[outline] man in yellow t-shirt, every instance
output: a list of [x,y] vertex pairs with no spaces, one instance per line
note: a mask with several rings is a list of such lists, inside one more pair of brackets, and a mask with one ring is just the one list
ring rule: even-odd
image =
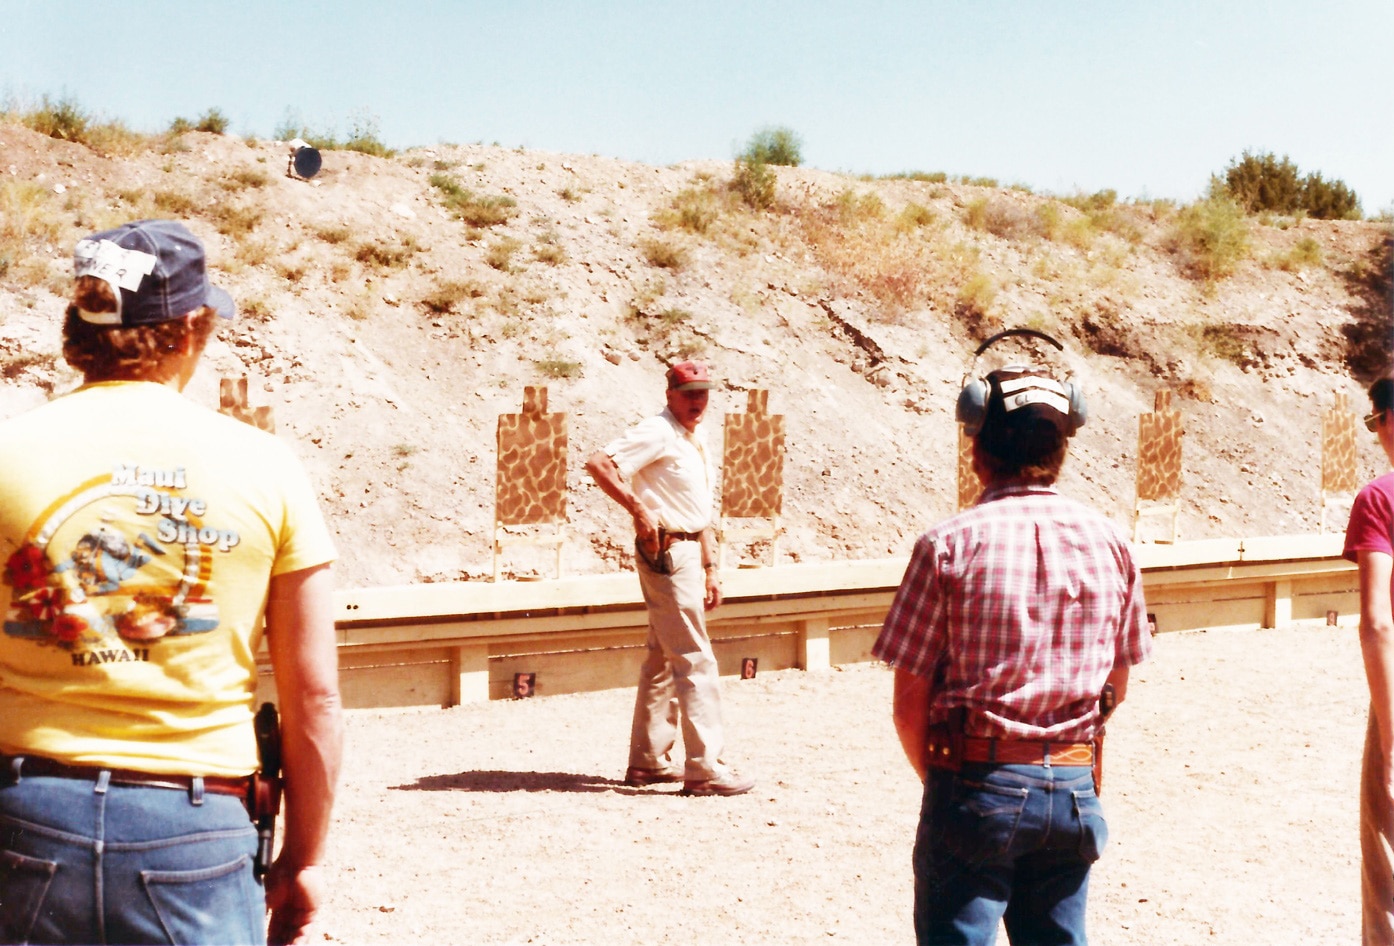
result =
[[[202,245],[181,223],[141,220],[78,242],[75,291],[64,325],[64,357],[85,376],[83,386],[0,426],[0,762],[0,850],[9,860],[0,876],[0,942],[290,942],[304,933],[322,896],[319,875],[342,744],[329,566],[336,554],[309,480],[289,448],[265,432],[196,405],[181,395],[218,320],[233,315],[232,299],[207,281]],[[257,651],[265,635],[272,658],[281,713],[286,815],[283,846],[262,887],[252,868],[258,838],[245,806],[248,777],[259,768],[253,723]]]

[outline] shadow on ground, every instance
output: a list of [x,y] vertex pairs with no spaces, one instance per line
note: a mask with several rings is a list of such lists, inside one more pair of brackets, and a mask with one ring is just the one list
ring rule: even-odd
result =
[[523,772],[492,770],[483,770],[444,775],[423,776],[413,783],[393,786],[393,790],[420,791],[512,792],[516,791],[607,792],[623,788],[623,783],[619,780],[587,774],[556,772]]

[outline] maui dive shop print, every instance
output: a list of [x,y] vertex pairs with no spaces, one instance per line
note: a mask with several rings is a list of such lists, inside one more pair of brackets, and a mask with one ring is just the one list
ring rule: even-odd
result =
[[147,644],[172,635],[203,633],[219,627],[217,607],[206,595],[217,554],[225,554],[240,543],[238,533],[207,524],[207,501],[188,495],[185,469],[153,469],[134,464],[119,464],[108,477],[95,478],[53,504],[31,528],[24,543],[7,560],[2,581],[14,589],[4,623],[4,634],[72,650],[75,665],[150,659]]

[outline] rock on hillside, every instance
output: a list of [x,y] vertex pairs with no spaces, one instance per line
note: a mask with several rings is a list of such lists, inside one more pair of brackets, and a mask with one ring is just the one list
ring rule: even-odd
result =
[[[1092,417],[1075,444],[1061,488],[1096,503],[1131,529],[1138,416],[1164,386],[1174,391],[1186,425],[1182,538],[1313,532],[1320,528],[1320,417],[1340,391],[1362,412],[1363,384],[1389,355],[1388,227],[1368,222],[1249,221],[1254,250],[1229,277],[1204,282],[1174,240],[1175,208],[1151,203],[1089,207],[1013,190],[914,180],[865,180],[816,170],[779,168],[773,209],[753,212],[731,192],[731,165],[720,161],[653,167],[597,157],[469,145],[419,149],[387,158],[331,151],[313,182],[287,178],[285,145],[195,133],[155,140],[138,153],[110,156],[0,124],[0,415],[9,416],[77,382],[59,358],[58,326],[76,237],[139,216],[181,217],[208,243],[217,281],[237,298],[242,317],[213,342],[189,396],[216,407],[219,376],[249,376],[252,405],[271,405],[278,428],[309,465],[340,541],[342,586],[487,578],[491,572],[496,418],[520,409],[524,385],[546,384],[550,410],[569,414],[571,496],[567,574],[627,568],[627,522],[581,471],[585,457],[626,425],[660,407],[664,364],[686,354],[709,359],[723,382],[712,398],[712,446],[720,446],[720,414],[744,409],[748,389],[769,388],[771,410],[786,415],[788,452],[782,562],[904,555],[919,531],[955,509],[955,401],[977,341],[999,327],[1027,325],[1059,336],[1088,398]],[[549,573],[547,554],[508,552],[505,574]],[[1361,476],[1381,469],[1374,443],[1361,443]]]

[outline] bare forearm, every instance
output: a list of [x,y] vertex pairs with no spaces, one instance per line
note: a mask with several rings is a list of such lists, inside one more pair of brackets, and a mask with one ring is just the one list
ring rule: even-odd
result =
[[267,611],[267,634],[280,703],[282,755],[285,784],[285,828],[281,859],[294,868],[321,863],[342,758],[343,726],[332,599],[332,580],[327,566],[278,576],[272,579]]
[[1390,585],[1394,562],[1389,554],[1362,550],[1358,558],[1361,606],[1360,641],[1375,722],[1385,757],[1389,758],[1394,742],[1394,607],[1391,603]]
[[928,769],[926,756],[928,739],[930,687],[928,681],[919,676],[897,668],[895,672],[893,708],[893,719],[896,731],[905,755],[922,782],[926,778]]
[[1362,620],[1360,630],[1361,647],[1372,707],[1382,747],[1388,752],[1394,744],[1394,622],[1371,618]]
[[342,760],[343,722],[339,693],[303,694],[289,704],[283,704],[283,747],[285,783],[285,829],[281,857],[297,868],[322,863]]
[[588,459],[585,467],[602,491],[631,515],[637,515],[641,506],[632,490],[621,474],[617,465],[611,457],[602,451],[598,451]]

